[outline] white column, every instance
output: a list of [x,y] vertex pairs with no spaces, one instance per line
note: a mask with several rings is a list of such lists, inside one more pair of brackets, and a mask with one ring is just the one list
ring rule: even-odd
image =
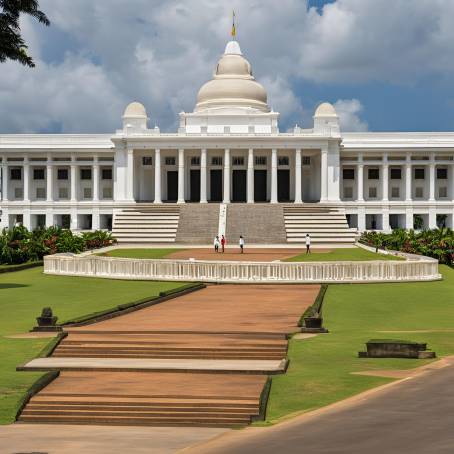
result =
[[[412,156],[408,155],[406,160],[405,169],[405,184],[406,188],[405,195],[406,201],[412,201],[412,172],[411,157]],[[411,228],[413,228],[413,219],[411,222]]]
[[[384,157],[384,163],[382,167],[382,200],[387,202],[389,198],[388,194],[389,190],[389,171],[388,158],[386,154]],[[390,229],[385,229],[383,226],[383,230],[388,230]]]
[[49,162],[49,157],[48,159],[48,163],[46,169],[46,196],[47,202],[52,202],[54,197],[53,194],[53,167]]
[[302,173],[301,150],[302,149],[296,149],[295,156],[295,190],[294,203],[302,203],[302,184],[301,177]]
[[389,222],[389,210],[387,209],[383,209],[382,214],[382,230],[386,232],[391,230]]
[[207,203],[207,152],[206,148],[201,150],[200,165],[200,203]]
[[321,194],[320,201],[323,202],[327,200],[327,188],[328,166],[328,149],[324,147],[321,150]]
[[230,151],[229,149],[225,149],[224,156],[224,186],[223,203],[230,203]]
[[24,201],[30,201],[29,187],[30,179],[30,166],[27,156],[25,159],[24,157],[23,174],[23,197]]
[[2,200],[7,202],[8,198],[8,181],[9,177],[8,173],[7,158],[5,157],[3,158],[2,169]]
[[[429,201],[435,201],[435,181],[436,177],[435,172],[435,158],[433,154],[431,156],[431,160],[429,166]],[[435,227],[430,227],[433,228]]]
[[93,166],[92,165],[93,177],[93,201],[99,201],[99,189],[100,169],[97,157],[95,157],[95,162]]
[[272,149],[271,164],[271,198],[270,202],[273,203],[277,203],[278,201],[277,184],[278,186],[277,177],[277,173],[278,168],[277,159],[277,149]]
[[76,164],[74,164],[74,160],[73,158],[73,162],[70,167],[70,171],[71,197],[71,201],[76,201],[77,199],[77,172],[78,168]]
[[248,152],[247,173],[247,203],[254,203],[254,161],[253,150],[251,147]]
[[161,194],[161,160],[160,149],[155,149],[155,192],[154,203],[162,203]]
[[177,203],[185,203],[184,188],[184,175],[185,171],[184,158],[184,149],[179,149],[178,152],[178,199]]
[[127,148],[127,165],[126,174],[127,178],[126,185],[126,199],[129,201],[134,201],[134,148]]
[[357,176],[357,200],[362,202],[364,199],[363,190],[364,192],[364,167],[362,155],[358,155]]

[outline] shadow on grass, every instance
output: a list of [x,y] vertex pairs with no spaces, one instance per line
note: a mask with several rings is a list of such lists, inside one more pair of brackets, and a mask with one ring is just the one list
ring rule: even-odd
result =
[[29,287],[29,285],[12,283],[0,283],[0,290],[4,289],[17,288]]

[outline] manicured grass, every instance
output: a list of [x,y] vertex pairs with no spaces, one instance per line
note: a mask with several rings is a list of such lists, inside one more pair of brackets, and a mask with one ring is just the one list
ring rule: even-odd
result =
[[0,424],[13,422],[19,401],[27,388],[43,373],[15,372],[16,366],[26,362],[36,356],[51,339],[12,339],[5,336],[29,331],[35,324],[35,319],[40,313],[43,307],[50,306],[59,318],[59,322],[151,296],[156,296],[161,292],[181,286],[185,283],[140,281],[127,281],[77,277],[51,276],[42,274],[42,267],[17,272],[0,274]]
[[312,252],[306,255],[305,251],[300,254],[285,260],[285,261],[296,262],[336,261],[361,261],[384,260],[404,260],[400,257],[399,257],[371,252],[361,248],[356,247],[352,248],[342,248],[330,250],[327,253],[321,250]]
[[160,259],[164,258],[171,253],[183,250],[184,249],[172,248],[151,248],[147,249],[141,248],[126,248],[124,249],[115,249],[104,253],[100,253],[99,255],[113,257],[133,258],[142,259]]
[[[331,332],[309,339],[301,340],[291,339],[289,347],[290,366],[286,374],[273,377],[267,416],[268,423],[293,413],[315,409],[358,393],[372,387],[389,382],[389,378],[352,375],[351,372],[379,369],[405,369],[424,365],[428,360],[398,359],[370,359],[357,357],[358,352],[365,350],[365,342],[372,338],[402,338],[425,343],[440,356],[454,354],[454,270],[446,266],[439,266],[445,280],[436,282],[373,284],[342,284],[329,286],[325,297],[323,310],[324,324]],[[431,332],[410,332],[427,329]]]

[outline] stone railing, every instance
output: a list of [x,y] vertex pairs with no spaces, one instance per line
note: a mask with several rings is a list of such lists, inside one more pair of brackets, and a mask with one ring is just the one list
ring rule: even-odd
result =
[[419,260],[385,261],[305,262],[242,262],[183,260],[159,260],[104,257],[94,255],[84,256],[69,254],[56,254],[44,257],[44,273],[50,274],[93,277],[117,279],[189,281],[239,283],[280,283],[379,282],[428,281],[441,279],[438,269],[438,261],[422,256]]

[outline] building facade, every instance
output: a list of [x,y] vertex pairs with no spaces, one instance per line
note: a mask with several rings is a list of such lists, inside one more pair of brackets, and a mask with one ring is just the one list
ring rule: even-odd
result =
[[315,111],[313,127],[305,130],[297,125],[291,132],[279,132],[278,114],[268,107],[266,91],[253,77],[250,63],[243,57],[237,41],[230,41],[217,65],[212,79],[199,90],[194,112],[180,112],[179,127],[175,133],[161,133],[158,127],[149,128],[146,110],[142,104],[133,101],[124,111],[122,128],[111,135],[81,134],[40,134],[0,135],[1,185],[1,227],[9,227],[21,223],[29,228],[58,225],[76,230],[111,229],[114,213],[143,204],[183,203],[289,203],[337,207],[345,212],[350,226],[360,231],[371,229],[387,231],[393,228],[434,228],[438,226],[454,227],[454,133],[342,133],[334,106],[322,103]]

